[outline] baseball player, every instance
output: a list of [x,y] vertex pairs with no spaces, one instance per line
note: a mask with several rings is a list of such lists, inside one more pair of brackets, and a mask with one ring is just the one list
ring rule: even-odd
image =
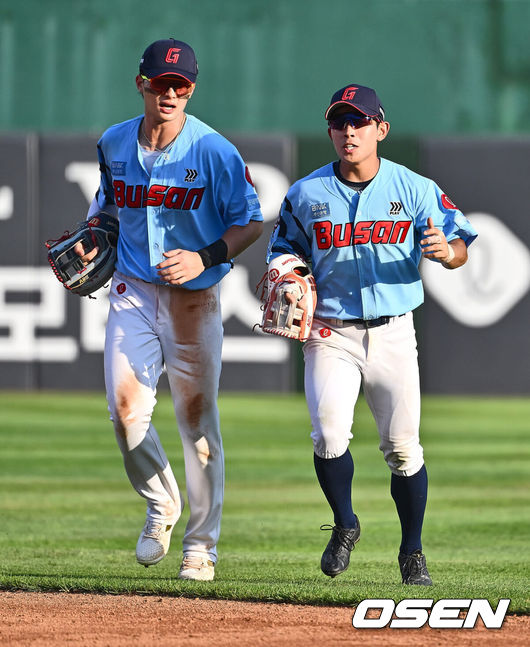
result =
[[[360,537],[360,523],[352,507],[351,493],[354,465],[349,447],[354,408],[361,384],[379,431],[380,448],[391,472],[391,491],[401,524],[402,536],[398,559],[403,584],[431,585],[422,546],[421,535],[427,495],[427,475],[419,438],[420,396],[416,343],[412,312],[424,300],[418,265],[422,256],[453,270],[467,261],[467,247],[477,235],[468,221],[433,181],[378,156],[378,143],[385,139],[390,128],[375,90],[353,83],[335,92],[325,113],[329,136],[339,158],[296,182],[288,191],[269,245],[268,261],[276,261],[275,274],[284,254],[294,255],[311,268],[316,284],[317,302],[312,328],[304,348],[306,398],[311,420],[315,471],[334,516],[334,526],[321,526],[333,532],[321,559],[321,570],[332,578],[348,569],[351,551]],[[291,257],[286,257],[285,266],[292,266]]]
[[[170,38],[149,44],[141,59],[135,85],[143,98],[144,114],[109,128],[97,144],[102,181],[87,217],[99,209],[120,217],[116,270],[112,279],[105,348],[105,377],[109,410],[130,483],[147,502],[147,518],[136,545],[137,562],[146,566],[158,563],[167,553],[173,529],[184,505],[171,467],[151,420],[158,380],[166,369],[183,449],[190,516],[183,539],[183,557],[179,578],[212,581],[217,557],[224,483],[224,460],[217,405],[218,385],[221,367],[222,323],[219,300],[219,281],[230,271],[231,260],[260,236],[263,225],[258,198],[246,166],[234,146],[206,124],[184,111],[194,92],[198,69],[194,51],[187,43]],[[93,253],[83,249],[77,251],[87,262]]]

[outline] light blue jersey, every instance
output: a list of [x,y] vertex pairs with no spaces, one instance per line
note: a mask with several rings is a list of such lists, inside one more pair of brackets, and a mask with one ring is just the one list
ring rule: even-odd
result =
[[356,318],[369,319],[403,314],[419,306],[423,301],[423,289],[418,268],[421,257],[420,240],[424,238],[428,216],[433,218],[434,226],[443,231],[448,241],[461,237],[468,246],[477,235],[469,222],[434,182],[388,160],[381,159],[380,169],[375,177],[360,194],[340,180],[335,174],[333,162],[294,183],[287,194],[269,244],[268,260],[283,253],[294,253],[311,264],[316,283],[318,300],[315,316],[323,318],[352,319]]
[[[179,248],[194,251],[199,250],[219,239],[231,225],[244,226],[252,220],[263,220],[257,195],[243,160],[235,147],[217,132],[193,116],[187,115],[184,127],[175,142],[155,161],[150,174],[145,164],[138,138],[141,116],[110,127],[97,143],[102,181],[96,198],[101,209],[108,205],[117,205],[120,223],[117,270],[126,275],[153,283],[162,283],[155,267],[164,260],[163,252]],[[209,268],[182,286],[191,289],[202,289],[214,285],[229,272],[230,262]]]

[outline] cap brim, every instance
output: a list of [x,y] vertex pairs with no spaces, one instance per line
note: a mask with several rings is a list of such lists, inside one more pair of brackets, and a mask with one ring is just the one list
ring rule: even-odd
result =
[[341,106],[346,106],[350,107],[367,116],[374,118],[381,118],[379,113],[374,114],[370,111],[367,111],[363,106],[357,105],[351,102],[345,101],[338,101],[330,105],[326,111],[325,116],[326,121],[330,118],[330,114],[337,108]]
[[168,77],[179,77],[190,83],[195,83],[196,79],[196,75],[171,71],[170,73],[166,70],[162,72],[157,72],[156,70],[148,72],[144,70],[142,72],[146,76],[151,79],[155,78]]

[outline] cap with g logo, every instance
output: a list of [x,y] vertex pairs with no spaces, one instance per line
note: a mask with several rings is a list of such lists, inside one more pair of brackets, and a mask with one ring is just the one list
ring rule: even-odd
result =
[[148,46],[140,60],[139,70],[141,74],[149,78],[153,78],[159,76],[178,76],[182,77],[191,83],[195,83],[198,72],[198,67],[194,51],[189,45],[181,41],[171,38],[157,41]]
[[340,106],[349,106],[370,117],[383,121],[385,118],[385,113],[378,96],[372,88],[356,84],[350,84],[334,93],[331,99],[330,104],[325,113],[325,119],[330,119],[333,112]]

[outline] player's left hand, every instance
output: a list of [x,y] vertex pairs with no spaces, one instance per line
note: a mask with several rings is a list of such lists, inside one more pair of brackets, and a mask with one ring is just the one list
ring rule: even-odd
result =
[[432,217],[429,217],[427,222],[428,228],[423,231],[425,238],[420,241],[422,248],[422,253],[425,258],[434,259],[444,262],[452,256],[449,249],[449,244],[443,232],[439,229],[435,227]]
[[99,250],[97,246],[93,248],[90,252],[86,253],[83,245],[81,242],[77,242],[73,249],[75,253],[79,256],[84,265],[86,265],[96,257]]
[[180,285],[197,277],[204,271],[203,261],[198,253],[188,250],[176,249],[167,251],[163,254],[166,259],[157,265],[158,274],[163,281],[172,285]]

